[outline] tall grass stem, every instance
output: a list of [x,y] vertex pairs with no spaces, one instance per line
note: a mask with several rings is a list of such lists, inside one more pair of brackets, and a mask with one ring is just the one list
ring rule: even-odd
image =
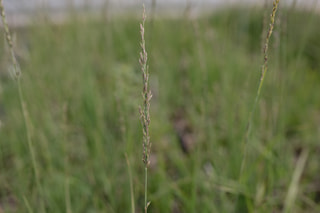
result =
[[143,81],[143,89],[142,93],[143,99],[143,103],[142,107],[139,107],[140,117],[143,133],[143,161],[145,169],[145,200],[144,204],[145,212],[146,213],[150,202],[147,201],[147,197],[148,175],[148,168],[150,164],[150,155],[151,145],[149,132],[150,118],[150,101],[152,97],[151,92],[149,88],[149,74],[147,62],[148,58],[146,48],[145,38],[144,34],[145,30],[144,25],[145,25],[146,15],[145,7],[143,4],[143,12],[142,23],[140,23],[140,27],[141,41],[140,45],[141,49],[139,62],[141,66],[142,77]]
[[[25,127],[27,141],[32,163],[33,169],[34,171],[36,184],[39,191],[39,194],[41,198],[41,200],[43,199],[42,192],[42,188],[40,183],[39,174],[36,162],[34,149],[31,137],[30,124],[29,126],[28,113],[27,108],[25,103],[21,86],[20,80],[21,74],[21,70],[14,51],[14,47],[13,42],[7,21],[4,7],[3,2],[3,0],[0,0],[0,8],[1,16],[5,33],[5,37],[9,48],[11,58],[12,66],[10,70],[11,71],[13,76],[17,83],[19,100],[22,114],[23,118],[24,127]],[[45,209],[42,201],[40,205],[41,211],[45,213]]]
[[268,69],[268,57],[269,43],[271,36],[272,35],[275,22],[275,18],[278,7],[280,0],[273,0],[273,5],[272,12],[270,16],[270,22],[265,41],[263,49],[263,62],[260,79],[256,96],[254,102],[253,107],[250,113],[246,131],[245,136],[243,147],[243,158],[241,163],[240,174],[240,178],[241,176],[245,166],[247,155],[247,149],[249,137],[250,136],[253,119],[254,114],[255,110],[260,98],[261,92],[265,77],[266,74]]

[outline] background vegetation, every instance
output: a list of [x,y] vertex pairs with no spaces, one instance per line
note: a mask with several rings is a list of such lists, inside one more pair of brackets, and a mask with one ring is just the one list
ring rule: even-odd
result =
[[[147,50],[149,54],[150,84],[153,95],[151,106],[151,134],[152,150],[149,183],[150,212],[320,212],[320,96],[320,39],[319,16],[309,11],[297,11],[280,8],[270,46],[269,68],[263,88],[261,98],[253,119],[252,132],[248,141],[248,158],[241,180],[239,176],[246,126],[256,93],[263,61],[261,51],[263,37],[263,14],[272,10],[231,8],[193,19],[186,15],[180,18],[163,18],[153,19],[150,13],[145,26]],[[1,64],[0,111],[0,212],[41,212],[40,204],[44,206],[46,212],[88,213],[103,212],[131,212],[131,197],[136,205],[136,212],[143,212],[143,191],[142,135],[138,107],[141,103],[142,80],[139,68],[139,18],[128,17],[83,19],[74,14],[68,22],[59,25],[46,21],[29,26],[12,29],[17,37],[15,47],[22,70],[21,86],[24,95],[41,187],[37,186],[27,142],[19,101],[17,85],[7,72],[9,65],[8,53],[3,42],[0,49]],[[125,154],[129,157],[135,196],[130,195],[129,177]]]

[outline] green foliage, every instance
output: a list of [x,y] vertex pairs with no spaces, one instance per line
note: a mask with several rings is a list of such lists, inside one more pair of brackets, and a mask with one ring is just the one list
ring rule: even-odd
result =
[[[149,59],[150,87],[152,91],[150,128],[152,147],[148,195],[152,203],[149,208],[149,212],[233,212],[235,208],[250,212],[281,212],[301,150],[310,149],[308,161],[301,179],[295,205],[296,212],[319,212],[319,140],[320,100],[318,94],[320,87],[319,46],[318,37],[320,30],[317,24],[320,19],[317,15],[280,9],[280,25],[276,25],[274,31],[279,33],[279,38],[271,38],[269,68],[262,91],[261,99],[253,120],[252,133],[249,141],[247,166],[242,182],[238,182],[242,153],[241,141],[244,137],[249,114],[255,97],[263,60],[261,54],[261,34],[263,26],[263,12],[257,10],[231,9],[194,20],[184,19],[154,19],[152,29],[146,21],[146,44]],[[130,187],[125,156],[126,152],[131,165],[137,212],[143,212],[143,187],[142,138],[138,106],[141,100],[142,80],[139,68],[139,20],[130,18],[124,19],[111,18],[107,21],[91,19],[71,21],[62,25],[46,24],[16,29],[18,59],[23,71],[21,83],[31,124],[31,132],[44,198],[38,195],[19,105],[16,85],[1,72],[0,115],[2,125],[0,129],[0,207],[10,212],[27,212],[27,202],[33,212],[39,212],[39,199],[44,202],[48,213],[66,212],[68,207],[74,212],[130,212]],[[184,153],[181,148],[177,131],[175,127],[177,113],[187,123],[194,145],[189,153]],[[1,61],[1,70],[7,70],[7,63]],[[4,45],[0,54],[3,59],[6,54]]]

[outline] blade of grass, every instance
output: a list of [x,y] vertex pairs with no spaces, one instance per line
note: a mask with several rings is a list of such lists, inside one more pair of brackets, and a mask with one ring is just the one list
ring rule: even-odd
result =
[[129,162],[127,154],[125,154],[125,156],[128,168],[129,180],[130,186],[130,190],[131,206],[131,212],[134,213],[135,213],[135,208],[134,195],[133,188],[132,175],[130,162]]
[[284,211],[282,212],[287,213],[292,212],[293,207],[296,200],[299,188],[299,182],[303,172],[306,165],[307,160],[309,155],[309,149],[304,149],[300,155],[297,162],[288,190],[284,204]]
[[29,213],[33,213],[33,212],[27,199],[24,195],[23,198],[23,199]]

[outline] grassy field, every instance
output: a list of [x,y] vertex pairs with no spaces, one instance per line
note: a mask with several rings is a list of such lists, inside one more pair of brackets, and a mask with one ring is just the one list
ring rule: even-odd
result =
[[[149,171],[149,212],[166,212],[179,213],[278,212],[320,212],[320,30],[318,26],[320,17],[308,11],[294,11],[280,8],[270,46],[269,67],[260,99],[253,117],[251,133],[247,141],[247,154],[245,166],[240,176],[240,169],[244,156],[243,150],[247,125],[257,91],[263,59],[262,53],[264,13],[270,14],[271,8],[266,11],[257,9],[229,9],[192,20],[187,15],[178,19],[161,18],[152,20],[150,13],[146,23],[146,43],[149,56],[150,86],[152,91],[150,132],[152,145],[151,163]],[[103,212],[111,213],[131,212],[131,199],[135,200],[135,212],[143,212],[144,192],[144,169],[142,161],[142,133],[138,109],[142,102],[142,81],[138,59],[140,48],[139,19],[130,17],[103,19],[79,19],[75,16],[61,26],[46,22],[27,27],[12,29],[16,36],[15,48],[22,72],[21,83],[26,115],[37,174],[35,173],[20,105],[17,84],[7,71],[10,64],[5,42],[0,47],[1,66],[0,103],[0,212],[94,213]],[[130,195],[130,178],[133,183],[134,196]],[[129,165],[125,162],[127,154]]]

